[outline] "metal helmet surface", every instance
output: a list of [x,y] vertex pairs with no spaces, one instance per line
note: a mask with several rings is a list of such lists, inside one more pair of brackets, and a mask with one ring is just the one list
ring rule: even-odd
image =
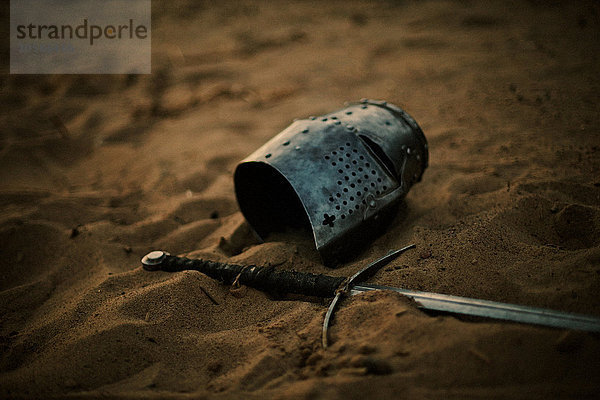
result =
[[425,137],[416,122],[400,108],[383,101],[363,100],[358,103],[325,115],[296,121],[240,163],[235,170],[234,179],[236,195],[241,211],[254,230],[263,238],[271,232],[284,230],[289,227],[304,227],[312,232],[316,247],[326,265],[334,265],[357,248],[374,237],[385,223],[392,218],[397,206],[413,184],[420,181],[428,162],[428,149]]

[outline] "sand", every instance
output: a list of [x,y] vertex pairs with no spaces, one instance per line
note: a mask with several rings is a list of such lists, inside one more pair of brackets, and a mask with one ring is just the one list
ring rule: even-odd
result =
[[[343,301],[331,330],[332,347],[324,351],[320,345],[320,328],[327,304],[314,299],[278,298],[247,288],[233,290],[197,272],[144,272],[138,260],[151,249],[224,261],[347,276],[386,252],[413,243],[417,245],[369,280],[373,283],[557,309],[600,316],[600,78],[600,9],[596,3],[528,2],[296,2],[220,3],[211,7],[182,1],[153,3],[153,75],[144,76],[1,76],[0,208],[0,398],[340,398],[588,398],[600,396],[600,337],[592,334],[423,313],[399,295],[385,292],[363,294]],[[237,163],[297,118],[332,111],[363,97],[388,100],[406,109],[420,124],[430,143],[430,165],[421,182],[411,189],[404,208],[385,233],[352,260],[334,270],[323,267],[309,239],[291,233],[274,235],[259,244],[238,210],[231,176]]]

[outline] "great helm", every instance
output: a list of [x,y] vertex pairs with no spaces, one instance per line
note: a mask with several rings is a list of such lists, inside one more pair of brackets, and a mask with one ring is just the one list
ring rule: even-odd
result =
[[242,213],[258,235],[264,238],[271,232],[283,230],[288,227],[305,227],[311,231],[318,251],[324,263],[331,266],[342,260],[361,244],[377,235],[385,221],[390,220],[399,203],[414,183],[419,182],[428,163],[428,148],[424,134],[415,121],[400,108],[384,101],[363,100],[340,110],[324,115],[296,121],[237,165],[234,175],[236,196]]

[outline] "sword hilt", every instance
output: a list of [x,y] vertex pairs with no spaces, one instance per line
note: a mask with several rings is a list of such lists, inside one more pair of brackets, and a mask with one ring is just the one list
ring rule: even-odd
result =
[[273,267],[264,267],[253,265],[244,266],[207,260],[172,256],[168,253],[161,251],[154,251],[143,257],[142,262],[144,269],[151,271],[161,270],[168,272],[176,272],[186,270],[196,270],[212,278],[227,284],[239,283],[263,291],[284,294],[296,294],[320,297],[333,297],[346,278],[295,271],[283,271],[277,270]]

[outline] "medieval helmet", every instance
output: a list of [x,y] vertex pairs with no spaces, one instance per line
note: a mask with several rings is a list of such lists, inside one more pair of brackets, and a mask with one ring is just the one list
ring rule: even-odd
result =
[[400,201],[408,192],[412,185],[420,180],[428,163],[428,146],[422,130],[408,114],[398,107],[386,102],[363,99],[342,109],[319,117],[297,120],[237,165],[234,175],[235,193],[242,213],[259,236],[263,238],[271,232],[283,230],[288,227],[305,227],[312,232],[315,245],[324,263],[331,266],[341,261],[368,238],[376,235],[385,221],[390,220]]

